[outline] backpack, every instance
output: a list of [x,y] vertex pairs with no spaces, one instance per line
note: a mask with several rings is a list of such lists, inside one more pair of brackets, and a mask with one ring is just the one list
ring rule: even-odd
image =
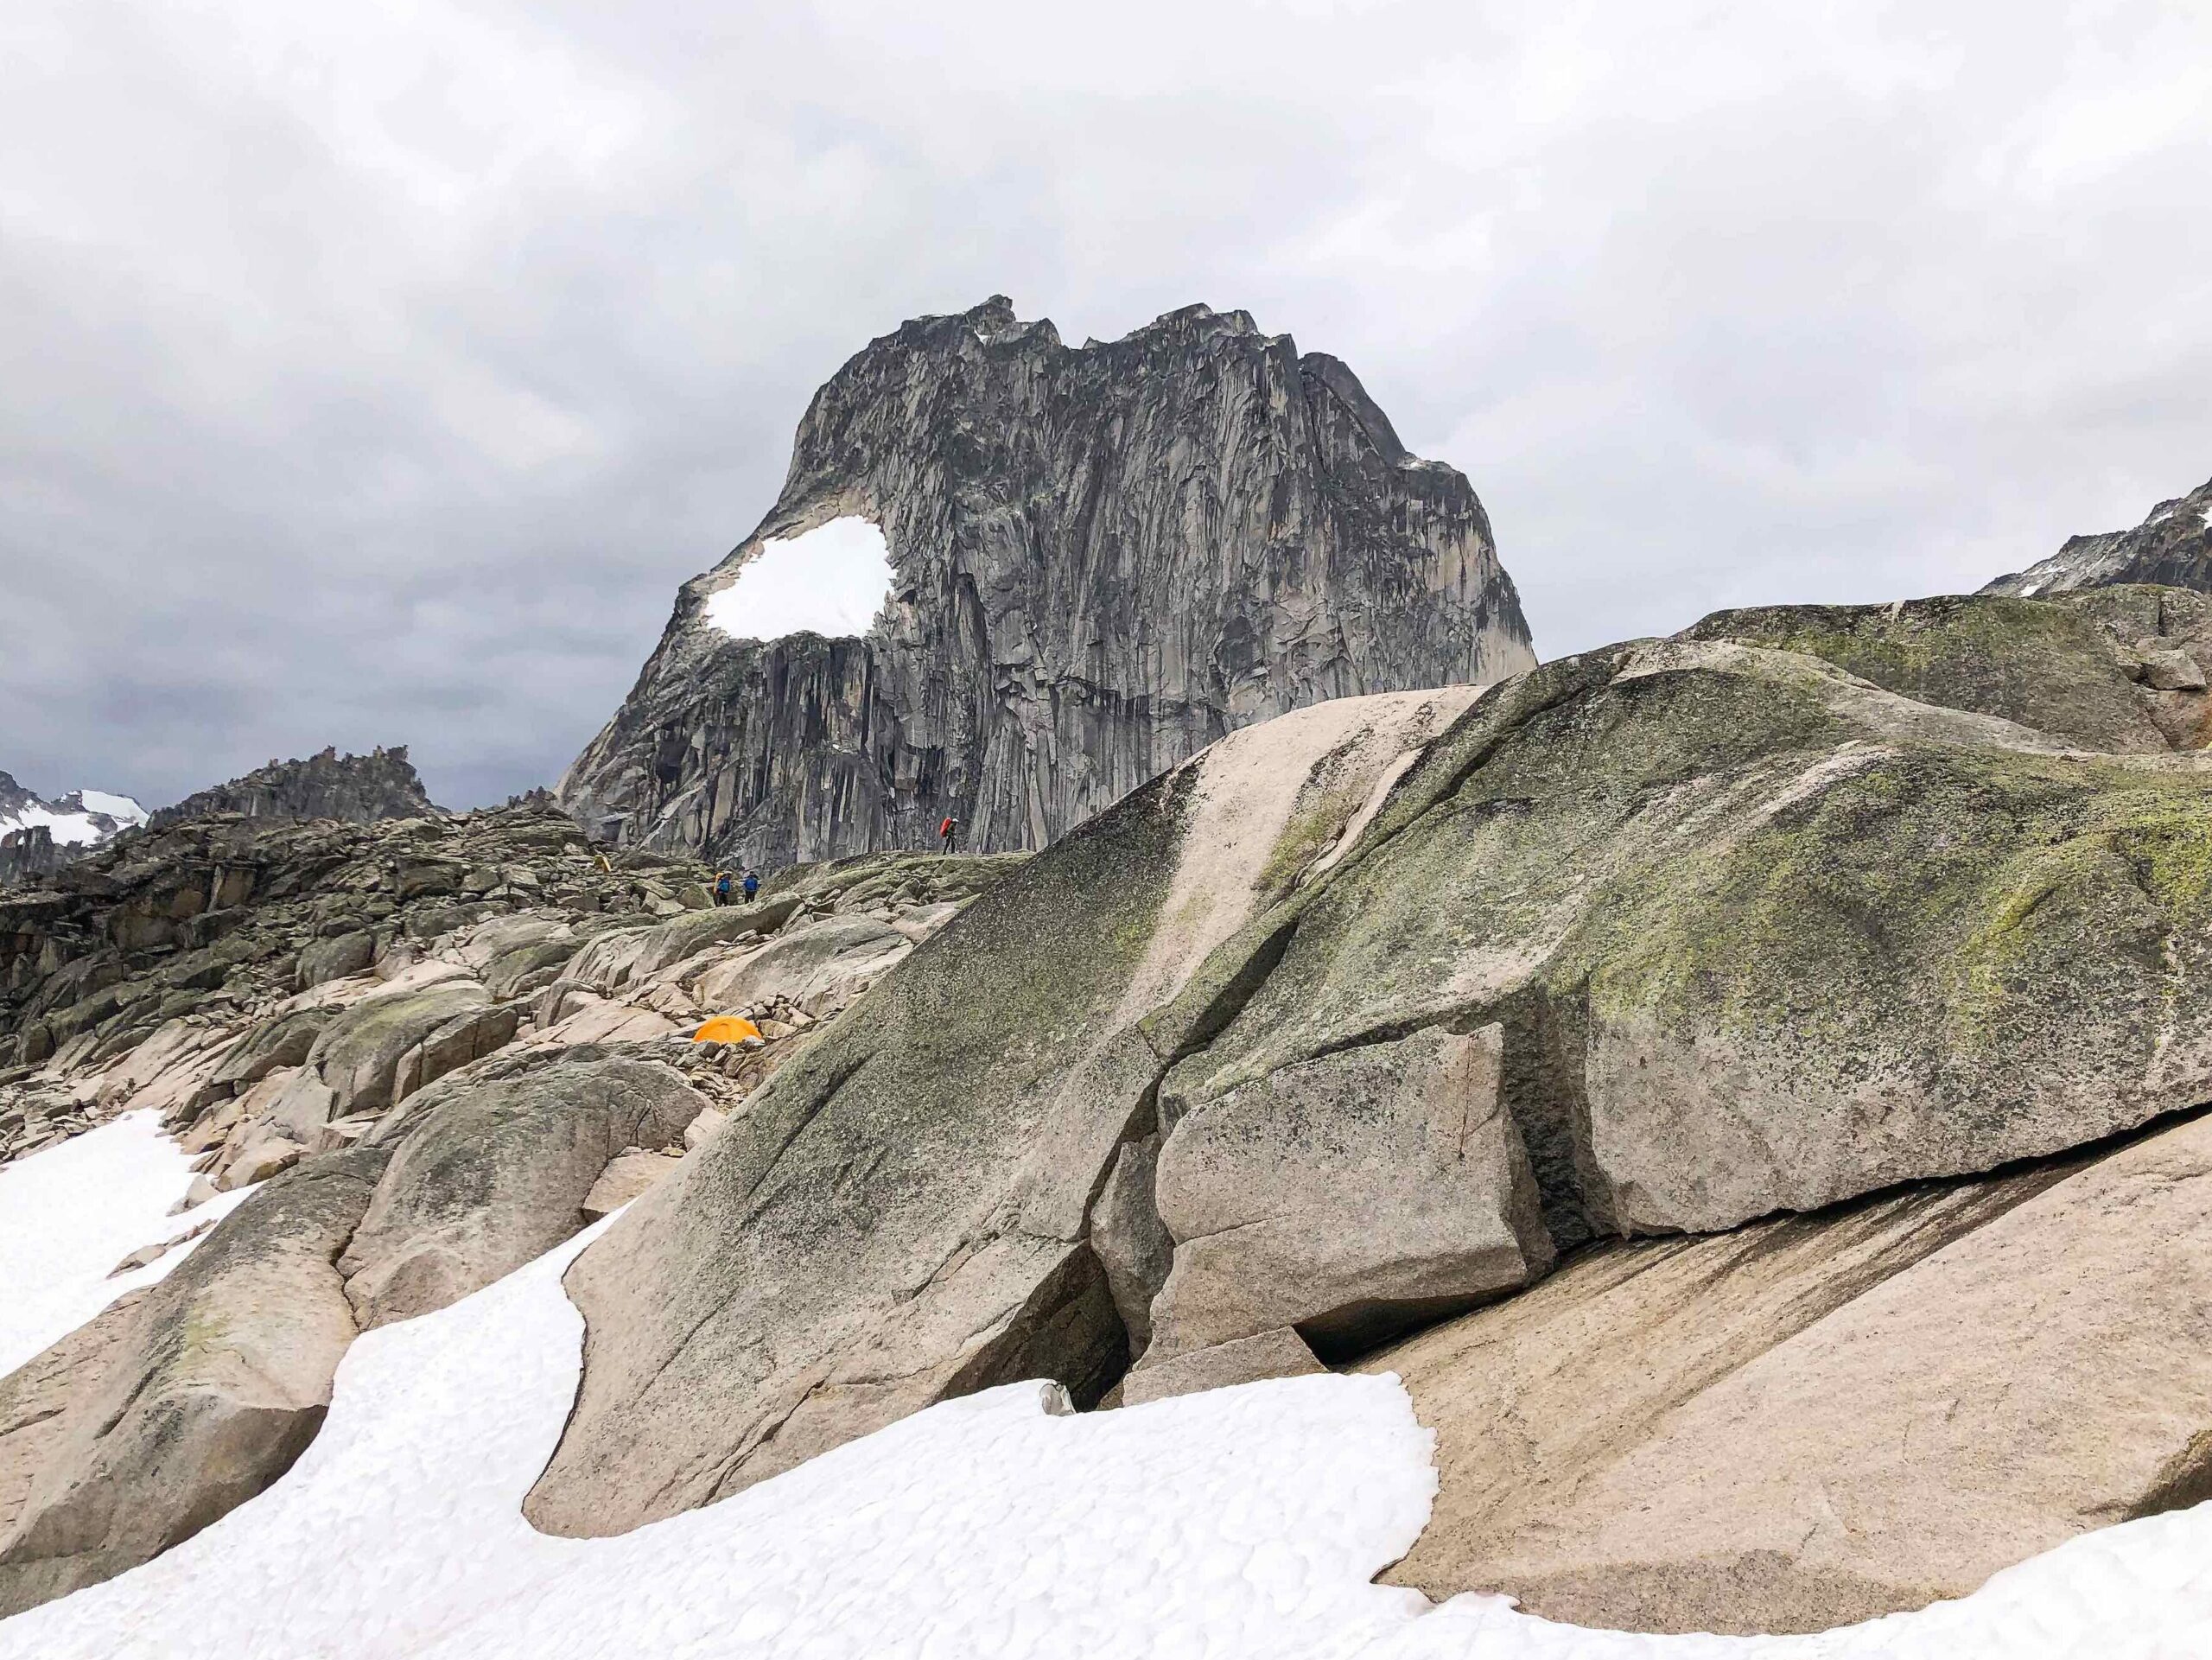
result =
[[950,836],[955,826],[955,820],[948,816],[941,823],[938,832],[940,837]]

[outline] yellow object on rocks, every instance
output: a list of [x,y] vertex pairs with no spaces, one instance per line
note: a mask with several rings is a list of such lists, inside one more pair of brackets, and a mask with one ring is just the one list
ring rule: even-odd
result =
[[693,1034],[693,1041],[735,1042],[747,1039],[760,1040],[762,1035],[760,1028],[753,1021],[735,1016],[718,1016],[710,1018],[702,1023]]

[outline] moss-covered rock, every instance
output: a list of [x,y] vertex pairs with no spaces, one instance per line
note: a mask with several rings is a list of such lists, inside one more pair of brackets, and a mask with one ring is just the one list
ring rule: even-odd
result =
[[[747,1105],[579,1259],[567,1282],[588,1323],[585,1378],[570,1427],[526,1508],[537,1525],[564,1533],[610,1533],[733,1491],[939,1398],[1019,1377],[1052,1376],[1086,1405],[1109,1387],[1131,1358],[1113,1287],[1088,1237],[1091,1207],[1122,1146],[1149,1136],[1157,1082],[1174,1055],[1139,1026],[1175,997],[1214,947],[1328,849],[1311,836],[1294,870],[1278,854],[1300,817],[1332,796],[1367,801],[1382,779],[1469,700],[1463,690],[1326,703],[1236,735],[1131,796],[1039,857],[999,877],[755,1092]],[[868,878],[927,879],[921,868]]]
[[2005,720],[1905,701],[1810,655],[1718,641],[1649,643],[1554,667],[1487,698],[1431,751],[1398,803],[1325,884],[1253,925],[1288,935],[1264,983],[1218,1039],[1178,1075],[1195,1103],[1330,1048],[1429,1026],[1507,1025],[1509,1087],[1562,1246],[1599,1233],[1725,1227],[1777,1208],[1810,1208],[1897,1180],[1971,1171],[2064,1148],[2212,1097],[2212,1018],[2205,925],[2212,778],[2195,757],[2087,754]]
[[407,1123],[391,1136],[392,1159],[339,1264],[352,1307],[363,1331],[441,1308],[519,1267],[570,1237],[583,1225],[582,1202],[610,1161],[626,1148],[680,1148],[683,1132],[709,1105],[673,1068],[634,1055],[607,1054],[588,1048],[522,1056],[480,1072],[441,1079],[413,1099]]
[[1998,716],[2094,748],[2152,754],[2169,747],[2135,686],[2113,636],[2094,614],[2075,606],[2000,597],[1948,596],[1888,606],[1784,606],[1723,611],[1702,620],[1682,636],[1695,640],[1735,639],[1815,656],[1877,685],[1924,703]]

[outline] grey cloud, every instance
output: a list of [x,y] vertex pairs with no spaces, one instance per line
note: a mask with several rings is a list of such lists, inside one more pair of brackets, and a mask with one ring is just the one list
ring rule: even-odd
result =
[[1109,18],[1014,5],[421,7],[403,22],[372,9],[22,0],[0,49],[0,765],[48,792],[87,783],[162,801],[278,754],[409,741],[436,797],[462,805],[550,780],[626,690],[681,580],[721,557],[773,498],[804,400],[849,353],[903,318],[1004,291],[1073,337],[1115,334],[1190,300],[1236,306],[1352,363],[1413,447],[1463,467],[1484,495],[1546,653],[1681,626],[1713,606],[1786,598],[1863,600],[1974,587],[2211,473],[2212,28],[2191,9],[2115,3],[2046,22],[1997,3],[1832,10],[1689,4],[1127,6]]

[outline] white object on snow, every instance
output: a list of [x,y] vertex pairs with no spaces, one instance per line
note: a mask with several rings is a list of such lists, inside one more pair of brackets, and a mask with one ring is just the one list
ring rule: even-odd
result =
[[1418,1593],[1369,1582],[1418,1536],[1434,1489],[1429,1441],[1394,1378],[1326,1376],[1279,1380],[1079,1417],[1051,1415],[1051,1385],[1014,1384],[938,1406],[716,1504],[603,1541],[557,1540],[531,1530],[518,1507],[558,1439],[576,1385],[582,1326],[558,1276],[603,1224],[495,1285],[439,1313],[367,1333],[342,1361],[324,1431],[283,1482],[150,1564],[0,1625],[0,1660],[645,1660],[645,1657],[1029,1660],[1147,1656],[1292,1660],[1975,1660],[2190,1655],[2212,1620],[2212,1506],[2131,1523],[2073,1541],[1954,1603],[1815,1637],[1641,1636],[1583,1631],[1518,1614],[1503,1598],[1465,1595],[1433,1610]]
[[734,638],[770,640],[804,630],[831,637],[864,635],[890,590],[893,578],[887,544],[880,528],[863,517],[848,514],[789,539],[770,537],[739,570],[735,581],[709,597],[703,609],[707,621]]
[[155,1112],[128,1113],[106,1124],[0,1168],[0,1376],[7,1375],[96,1315],[118,1295],[157,1282],[188,1256],[197,1241],[181,1243],[150,1264],[114,1279],[107,1277],[125,1256],[144,1244],[175,1237],[234,1209],[252,1190],[238,1189],[176,1217],[166,1214],[190,1184],[191,1161],[161,1129]]

